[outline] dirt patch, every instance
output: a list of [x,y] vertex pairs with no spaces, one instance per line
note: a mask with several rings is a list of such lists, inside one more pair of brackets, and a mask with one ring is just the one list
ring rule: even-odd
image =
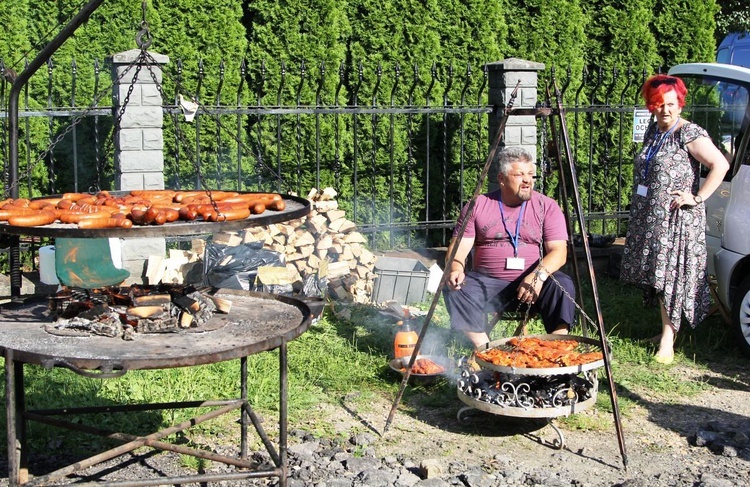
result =
[[[618,383],[618,397],[632,404],[621,417],[625,455],[621,451],[616,432],[613,414],[594,409],[577,414],[594,418],[600,429],[579,430],[559,419],[545,420],[511,418],[478,411],[464,422],[458,421],[456,413],[464,404],[457,399],[441,408],[405,411],[400,408],[389,428],[376,445],[377,456],[404,455],[417,461],[433,458],[446,465],[453,462],[480,466],[489,471],[497,463],[526,472],[551,469],[561,478],[572,479],[584,485],[610,485],[646,481],[645,485],[722,485],[722,479],[733,485],[743,484],[750,473],[750,460],[745,449],[736,456],[730,451],[716,452],[707,446],[695,446],[695,435],[716,423],[732,425],[736,431],[750,432],[750,378],[743,364],[725,364],[704,371],[678,366],[665,369],[663,373],[708,384],[708,390],[694,397],[666,402],[657,398],[642,397]],[[341,430],[365,426],[381,434],[394,398],[383,398],[372,402],[370,410],[352,415],[330,410],[331,421]],[[552,444],[561,438],[551,424],[560,429],[564,442],[561,450]]]
[[[441,466],[444,484],[501,486],[521,484],[583,486],[691,486],[720,487],[745,484],[750,472],[750,448],[718,450],[696,444],[696,434],[718,423],[728,425],[738,434],[750,432],[750,375],[743,363],[719,364],[703,369],[677,365],[663,369],[664,376],[682,381],[699,381],[705,385],[705,391],[693,397],[670,401],[640,395],[625,384],[618,384],[618,396],[627,406],[621,415],[625,452],[621,451],[612,413],[603,405],[575,414],[576,421],[513,418],[477,411],[467,414],[464,421],[458,421],[457,413],[464,405],[458,398],[444,393],[451,385],[442,382],[408,389],[387,431],[383,431],[395,397],[350,393],[337,404],[321,404],[300,420],[289,424],[290,431],[291,475],[296,475],[299,459],[294,454],[305,441],[299,431],[336,438],[352,454],[370,457],[389,472],[404,472],[404,465],[436,464]],[[155,475],[191,475],[196,471],[176,454],[158,454],[138,460],[129,457],[107,463],[84,474],[84,478],[94,479],[97,471],[107,471],[120,479],[139,479]],[[235,455],[238,439],[233,433],[192,439],[222,454]],[[324,470],[341,464],[329,458],[317,472],[330,485],[370,485],[367,480],[345,480],[334,471],[324,474]],[[363,451],[352,444],[351,439],[364,435],[373,438]],[[494,479],[486,483],[466,473],[479,471]],[[49,467],[60,467],[65,458],[44,458]],[[316,485],[292,477],[289,485]],[[275,433],[270,417],[265,420],[267,431]],[[274,481],[254,481],[251,485],[274,485]],[[7,465],[0,458],[0,467],[7,476]],[[397,481],[383,485],[408,485]],[[230,481],[215,485],[239,485]],[[576,425],[588,425],[588,429],[577,429]]]

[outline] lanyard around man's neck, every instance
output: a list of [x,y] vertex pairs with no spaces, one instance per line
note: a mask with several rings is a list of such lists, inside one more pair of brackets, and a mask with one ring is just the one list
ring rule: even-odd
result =
[[505,220],[503,205],[502,201],[503,200],[499,199],[499,206],[501,215],[501,219],[505,230],[510,240],[514,250],[514,257],[518,257],[518,250],[520,233],[521,221],[522,221],[526,204],[526,200],[522,202],[517,222],[516,224],[515,235],[512,235],[507,226]]

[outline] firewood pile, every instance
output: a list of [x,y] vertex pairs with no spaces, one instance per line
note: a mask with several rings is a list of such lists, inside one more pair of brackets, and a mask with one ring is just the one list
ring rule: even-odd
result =
[[263,248],[283,255],[286,266],[286,281],[291,282],[304,282],[309,275],[328,282],[328,294],[333,300],[360,303],[370,303],[375,276],[374,268],[377,257],[365,247],[367,240],[357,229],[355,224],[346,217],[346,212],[338,208],[337,193],[332,187],[321,190],[312,189],[306,197],[311,203],[311,211],[307,216],[286,222],[251,228],[242,231],[213,234],[213,243],[228,245],[240,245],[250,242],[262,242]]

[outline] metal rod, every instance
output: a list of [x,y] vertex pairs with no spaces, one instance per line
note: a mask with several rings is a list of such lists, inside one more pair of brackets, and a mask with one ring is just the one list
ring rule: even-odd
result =
[[[125,487],[158,486],[192,484],[206,485],[210,482],[227,481],[238,481],[246,479],[254,479],[279,476],[279,468],[274,470],[262,471],[226,473],[202,474],[198,475],[186,476],[164,477],[152,479],[121,481],[106,481],[106,487]],[[100,482],[90,482],[82,483],[76,482],[75,487],[100,487],[104,484]],[[230,485],[244,485],[239,483],[233,483]]]
[[[27,419],[52,426],[73,430],[104,437],[124,443],[138,440],[140,436],[90,426],[61,419],[43,416],[31,413],[26,414]],[[170,443],[157,440],[152,440],[145,443],[145,446],[160,450],[169,451],[198,458],[201,458],[243,468],[252,468],[254,463],[245,459],[240,459],[227,456],[200,449]],[[235,401],[236,410],[241,407],[241,401]]]
[[17,439],[16,406],[16,389],[15,372],[13,354],[12,350],[6,349],[4,358],[5,364],[5,381],[6,403],[7,443],[8,471],[9,483],[12,487],[20,484],[20,469],[19,464],[20,450]]
[[242,357],[240,360],[240,385],[241,399],[243,402],[243,408],[240,419],[240,456],[244,461],[248,456],[248,443],[247,439],[248,427],[248,415],[246,414],[244,405],[247,405],[248,387],[248,380],[247,357]]
[[[396,410],[403,396],[404,391],[410,377],[412,368],[420,351],[421,345],[441,295],[449,276],[449,272],[444,272],[434,296],[430,307],[426,315],[413,351],[403,376],[402,382],[383,429],[383,434],[387,431],[393,419]],[[503,111],[503,119],[499,126],[481,174],[480,175],[472,198],[468,204],[466,215],[471,213],[478,197],[481,192],[490,167],[494,161],[496,152],[503,137],[504,128],[510,111],[517,95],[520,83],[520,79],[510,96],[509,103]],[[458,247],[457,242],[463,237],[469,218],[464,218],[458,232],[453,236],[449,247],[451,251],[446,258],[445,268],[449,270]]]
[[[593,298],[596,311],[598,328],[606,373],[609,384],[618,442],[624,467],[627,471],[627,457],[622,427],[617,400],[616,390],[611,368],[611,358],[607,345],[596,281],[588,239],[582,238],[586,257],[589,268]],[[560,128],[567,160],[576,208],[576,213],[578,217],[582,235],[585,230],[585,221],[581,204],[572,152],[565,119],[565,112],[560,91],[555,80],[553,79],[556,101],[558,109],[557,113],[560,123]],[[562,157],[558,149],[558,156],[561,174],[563,170]]]
[[[576,296],[579,304],[583,310],[584,304],[581,279],[578,262],[578,258],[574,242],[574,231],[573,224],[568,216],[571,215],[567,184],[560,160],[560,155],[559,138],[553,119],[550,125],[555,146],[556,157],[558,158],[558,166],[560,171],[561,183],[560,185],[562,193],[563,205],[565,210],[566,220],[569,236],[569,242],[573,264],[573,270],[575,277],[578,292]],[[588,330],[585,319],[581,320],[582,330],[582,335],[588,338]],[[547,88],[547,98],[549,103],[551,97],[548,83]],[[581,230],[582,238],[585,238],[583,227]],[[556,114],[560,112],[555,111]]]
[[[17,77],[10,89],[8,106],[9,128],[9,174],[10,186],[9,197],[17,199],[19,195],[18,182],[18,171],[19,167],[18,154],[19,123],[18,122],[19,98],[23,87],[34,73],[49,60],[54,53],[68,38],[72,36],[79,26],[86,22],[90,16],[105,0],[90,0],[78,13],[58,34],[50,43],[45,46]],[[20,252],[17,239],[13,243],[10,253],[11,283],[11,297],[17,297],[21,296]]]
[[109,450],[93,456],[57,470],[46,475],[34,478],[28,485],[44,485],[48,482],[63,478],[68,475],[75,472],[98,464],[134,450],[142,446],[149,446],[151,442],[160,439],[189,428],[206,421],[215,418],[233,410],[240,408],[242,405],[241,400],[202,415],[196,417],[189,420],[146,436],[140,437]]
[[288,364],[287,343],[284,339],[279,348],[280,387],[279,428],[279,454],[280,460],[278,466],[281,470],[281,475],[279,475],[279,487],[287,487],[288,463],[287,440],[287,413],[288,403],[287,399],[288,393]]

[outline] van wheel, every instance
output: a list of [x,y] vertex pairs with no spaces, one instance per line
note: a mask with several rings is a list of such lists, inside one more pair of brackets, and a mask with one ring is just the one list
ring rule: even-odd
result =
[[745,355],[750,356],[750,276],[742,281],[733,300],[732,313],[732,322],[739,348]]

